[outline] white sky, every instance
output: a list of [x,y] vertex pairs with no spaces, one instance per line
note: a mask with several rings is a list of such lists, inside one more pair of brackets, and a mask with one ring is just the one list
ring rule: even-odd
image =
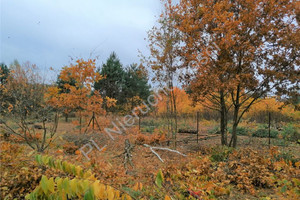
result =
[[139,62],[138,54],[138,50],[147,53],[145,37],[147,36],[146,32],[153,26],[162,8],[159,0],[34,0],[1,0],[1,42],[0,61],[8,65],[16,59],[21,63],[28,61],[38,65],[45,73],[51,67],[57,70],[70,63],[70,56],[74,58],[78,57],[89,58],[92,52],[92,59],[99,55],[98,65],[102,64],[107,58],[112,51],[115,51],[124,65]]

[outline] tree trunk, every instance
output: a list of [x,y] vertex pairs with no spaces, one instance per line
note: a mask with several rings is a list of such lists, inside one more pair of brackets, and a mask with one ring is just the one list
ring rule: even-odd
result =
[[82,120],[81,111],[80,113],[79,124],[80,128],[79,126],[80,130],[80,134],[81,134]]
[[221,144],[225,146],[226,144],[227,146],[227,119],[226,114],[222,109],[220,123],[221,140]]
[[234,107],[233,125],[232,130],[232,136],[229,146],[233,146],[231,147],[236,148],[237,144],[237,127],[239,122],[238,121],[239,105],[238,105]]
[[237,128],[237,125],[235,124],[233,124],[232,133],[232,147],[235,148],[236,148],[237,142],[237,130],[236,132]]
[[221,110],[220,114],[221,113],[220,125],[221,139],[221,144],[223,145],[227,145],[227,111],[225,101],[224,94],[221,90],[220,95]]
[[[232,99],[234,106],[233,124],[232,131],[232,137],[229,146],[233,146],[231,147],[236,148],[237,144],[237,127],[239,123],[239,110],[241,105],[240,102],[240,97],[241,87],[242,86],[238,85],[236,90],[236,94],[232,93]],[[234,100],[234,96],[236,96],[235,98]]]
[[176,149],[177,132],[177,115],[176,100],[176,96],[175,98],[173,83],[171,86],[172,91],[171,89],[171,96],[172,100],[171,100],[173,108],[172,109],[172,113],[174,120],[174,131],[173,129],[175,144],[174,142],[175,148]]
[[65,122],[68,122],[68,118],[69,114],[67,113],[65,113]]

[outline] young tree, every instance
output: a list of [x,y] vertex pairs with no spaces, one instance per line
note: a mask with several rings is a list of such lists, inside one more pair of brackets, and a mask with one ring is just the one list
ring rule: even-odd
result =
[[85,114],[87,115],[93,112],[97,114],[104,113],[101,107],[103,100],[101,96],[98,92],[93,92],[93,86],[95,82],[100,80],[103,77],[98,73],[96,71],[95,60],[90,59],[86,61],[82,59],[78,59],[75,64],[72,64],[63,68],[59,75],[60,83],[64,83],[63,85],[59,85],[52,87],[48,89],[47,98],[48,103],[54,107],[59,109],[68,110],[75,110],[79,114],[80,122],[80,131],[81,133],[82,122],[82,118]]
[[176,140],[177,126],[177,117],[176,96],[174,90],[173,92],[175,82],[179,80],[179,71],[178,66],[180,62],[177,55],[177,50],[180,46],[179,42],[180,36],[179,32],[174,27],[174,22],[169,17],[168,9],[164,11],[158,20],[158,25],[152,28],[148,33],[148,40],[150,52],[150,57],[143,57],[144,62],[149,66],[154,74],[153,80],[159,83],[161,87],[169,87],[168,103],[166,104],[168,112],[167,116],[169,123],[169,130],[172,134],[175,141]]
[[[59,77],[61,76],[58,76],[57,81],[56,83],[58,88],[59,88],[59,92],[60,94],[65,93],[70,93],[70,89],[68,89],[64,86],[67,84],[71,86],[77,87],[76,86],[76,80],[72,78],[68,78],[70,79],[67,81],[64,80]],[[67,104],[63,106],[62,105],[63,112],[65,116],[65,121],[68,122],[68,118],[69,114],[72,110],[72,108],[69,108],[68,104]],[[65,102],[67,101],[62,101]]]
[[237,143],[236,129],[243,115],[253,104],[256,100],[269,92],[276,92],[279,94],[283,94],[293,90],[297,90],[299,81],[299,71],[296,70],[299,65],[299,25],[296,19],[296,13],[297,1],[291,0],[273,0],[269,1],[259,0],[254,1],[250,0],[240,0],[236,1],[228,0],[209,1],[201,0],[181,0],[178,5],[173,6],[170,1],[166,8],[170,14],[169,17],[175,21],[175,27],[183,34],[182,41],[181,55],[187,66],[197,69],[197,75],[194,80],[194,83],[202,82],[200,89],[207,94],[215,92],[216,88],[224,93],[230,95],[234,110],[233,118],[232,137],[229,145],[236,147]]

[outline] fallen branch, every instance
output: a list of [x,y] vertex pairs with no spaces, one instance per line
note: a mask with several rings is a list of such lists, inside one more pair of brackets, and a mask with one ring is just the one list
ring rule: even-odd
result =
[[186,157],[186,155],[176,150],[168,149],[170,148],[158,147],[153,147],[149,145],[145,144],[144,145],[144,146],[149,148],[152,152],[155,156],[156,155],[161,162],[165,162],[163,160],[156,151],[153,150],[155,149],[169,151],[175,153],[176,153],[185,157]]
[[161,162],[164,162],[157,152],[155,152],[150,146],[150,149],[158,158]]

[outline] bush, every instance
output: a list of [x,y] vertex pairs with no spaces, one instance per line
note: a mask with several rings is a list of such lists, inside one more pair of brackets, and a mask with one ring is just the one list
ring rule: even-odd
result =
[[[241,135],[248,136],[251,131],[252,130],[250,130],[246,127],[237,127],[237,135]],[[228,129],[229,133],[232,133],[232,128],[231,127]]]
[[68,174],[76,177],[72,179],[68,177],[59,177],[59,176],[48,178],[47,176],[43,175],[40,181],[40,183],[30,194],[26,195],[25,199],[33,200],[40,199],[113,199],[132,199],[129,195],[118,190],[108,185],[103,184],[95,178],[95,174],[92,173],[91,170],[85,172],[82,167],[57,159],[55,159],[51,156],[46,156],[36,155],[35,158],[38,164],[44,167],[55,169]]
[[75,154],[75,152],[80,148],[77,146],[72,142],[68,143],[67,143],[63,145],[63,149],[65,153],[70,154]]
[[213,149],[211,155],[210,159],[212,160],[210,161],[217,162],[222,162],[227,161],[230,154],[231,152],[232,154],[233,148],[228,147],[224,146],[225,147],[218,147]]
[[141,120],[141,125],[144,126],[159,126],[159,122],[158,122],[153,119],[148,119],[146,118]]
[[[269,137],[269,130],[264,128],[260,128],[258,129],[254,132],[253,132],[252,136],[254,137],[267,138]],[[278,135],[278,131],[274,130],[271,129],[270,136],[272,138],[277,138]]]
[[283,160],[287,163],[291,162],[293,165],[294,167],[296,162],[297,163],[300,159],[294,158],[296,157],[289,152],[279,152],[278,154],[274,155],[274,157],[275,161],[279,161]]
[[[246,135],[244,136],[250,135],[248,134],[252,131],[249,128],[245,127],[237,127],[237,135]],[[220,134],[220,130],[219,126],[216,126],[211,129],[207,131],[209,132],[207,133],[213,134],[218,133],[216,134]],[[229,127],[228,130],[228,131],[231,135],[232,131],[232,127]]]
[[208,133],[213,134],[218,133],[216,134],[220,134],[220,131],[219,126],[214,126],[213,128],[208,130]]
[[153,132],[155,128],[155,126],[147,126],[142,128],[142,132],[153,133]]
[[147,137],[146,136],[142,134],[138,134],[136,138],[134,143],[138,145],[142,145],[146,143]]
[[283,127],[282,134],[282,135],[285,140],[294,141],[298,141],[300,139],[300,135],[296,128],[291,124],[287,124],[289,125]]

